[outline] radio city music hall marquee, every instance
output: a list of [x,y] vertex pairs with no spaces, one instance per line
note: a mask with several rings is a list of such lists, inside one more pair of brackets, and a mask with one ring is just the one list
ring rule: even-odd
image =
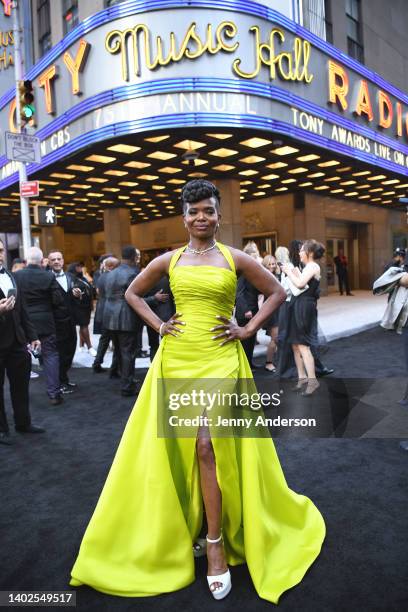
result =
[[[400,167],[403,173],[408,167],[408,98],[391,85],[380,86],[371,79],[339,60],[335,52],[331,55],[308,40],[306,31],[300,36],[281,25],[277,14],[277,23],[248,14],[232,12],[195,7],[156,11],[117,19],[89,30],[39,70],[34,67],[30,73],[36,93],[38,135],[44,134],[44,142],[56,136],[51,128],[63,114],[73,118],[62,125],[58,121],[58,129],[67,135],[61,139],[61,148],[78,136],[98,129],[102,125],[127,119],[153,116],[152,109],[163,114],[220,112],[225,116],[234,111],[227,99],[240,113],[269,117],[282,123],[281,130],[296,126],[308,141],[307,133],[312,133],[338,143],[342,153],[352,155],[355,149]],[[11,100],[0,112],[0,129],[14,129],[15,101]],[[110,120],[103,119],[109,106]],[[111,96],[101,97],[102,92],[112,92]],[[240,106],[239,98],[246,99]]]

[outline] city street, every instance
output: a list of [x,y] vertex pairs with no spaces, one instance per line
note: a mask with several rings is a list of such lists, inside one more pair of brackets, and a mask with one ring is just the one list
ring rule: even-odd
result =
[[[27,438],[19,436],[14,447],[1,447],[2,521],[2,549],[8,553],[4,558],[0,585],[2,590],[67,590],[70,571],[85,528],[93,510],[133,403],[132,399],[120,398],[118,382],[109,380],[106,374],[94,374],[89,368],[76,368],[71,378],[78,383],[78,388],[60,407],[49,407],[41,377],[31,382],[33,419],[47,428],[46,434]],[[345,609],[345,602],[352,602],[355,609],[386,611],[407,610],[406,586],[408,578],[406,559],[406,539],[408,515],[400,511],[408,504],[407,455],[400,449],[397,435],[393,439],[277,439],[276,444],[289,486],[311,497],[323,514],[327,525],[327,537],[320,556],[300,585],[283,595],[279,604],[281,610],[339,611]],[[332,342],[324,356],[325,363],[336,369],[332,378],[361,378],[368,385],[380,377],[401,396],[405,386],[401,338],[394,333],[378,329]],[[196,561],[197,579],[191,586],[178,592],[146,600],[111,597],[84,587],[77,590],[77,609],[89,611],[174,610],[184,607],[189,610],[213,610],[215,605],[207,589],[204,559]],[[232,568],[233,591],[222,605],[223,610],[242,609],[270,610],[271,604],[259,599],[251,583],[246,566]],[[408,420],[408,410],[393,403],[388,409]],[[256,378],[261,382],[265,377],[263,371],[257,369]],[[141,379],[147,370],[137,370],[137,374]]]

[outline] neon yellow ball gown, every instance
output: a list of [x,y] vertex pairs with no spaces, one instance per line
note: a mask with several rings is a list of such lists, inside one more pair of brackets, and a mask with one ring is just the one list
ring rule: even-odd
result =
[[[86,530],[72,573],[71,586],[87,585],[107,594],[129,597],[149,596],[181,589],[195,580],[192,544],[200,531],[203,514],[195,438],[160,438],[157,434],[157,378],[253,378],[242,345],[237,340],[223,345],[212,339],[210,328],[217,324],[216,315],[231,316],[235,301],[236,277],[233,259],[228,248],[217,242],[230,268],[182,265],[178,260],[185,247],[175,252],[170,263],[170,284],[177,310],[186,323],[183,334],[178,337],[165,336],[149,370],[124,432],[111,468],[94,513]],[[281,594],[298,583],[318,555],[325,536],[325,526],[322,516],[310,499],[291,490],[287,485],[271,438],[214,438],[212,442],[216,458],[217,479],[222,493],[222,525],[227,561],[232,566],[246,562],[255,588],[261,598],[277,603]]]

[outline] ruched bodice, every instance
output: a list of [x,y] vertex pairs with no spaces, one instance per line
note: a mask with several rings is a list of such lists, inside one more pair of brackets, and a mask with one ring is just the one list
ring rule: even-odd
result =
[[208,265],[183,265],[178,261],[184,249],[179,249],[173,256],[169,269],[170,285],[176,307],[176,312],[182,313],[181,320],[185,322],[183,333],[177,337],[168,335],[164,338],[163,345],[164,360],[162,373],[165,378],[181,377],[186,378],[214,377],[219,378],[236,376],[239,365],[237,342],[231,342],[220,347],[221,341],[211,339],[216,333],[209,330],[221,322],[216,318],[218,314],[231,318],[234,307],[237,281],[233,259],[226,247],[217,243],[230,267],[224,268]]

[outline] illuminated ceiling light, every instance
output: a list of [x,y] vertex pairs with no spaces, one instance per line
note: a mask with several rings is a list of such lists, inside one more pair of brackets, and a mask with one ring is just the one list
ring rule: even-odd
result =
[[275,174],[269,174],[262,177],[263,180],[269,180],[276,179],[280,178],[280,176]]
[[144,140],[149,142],[156,143],[160,142],[169,138],[171,137],[168,135],[160,135],[162,136],[150,137],[144,139]]
[[296,179],[290,178],[292,179],[286,179],[281,181],[282,184],[287,184],[291,183],[296,182]]
[[209,154],[213,156],[225,158],[226,157],[232,156],[238,153],[238,151],[226,148],[220,148],[209,152]]
[[226,164],[220,164],[222,165],[215,166],[214,165],[213,170],[224,171],[229,171],[235,169],[235,166],[230,165]]
[[325,190],[330,189],[330,187],[326,185],[321,185],[323,186],[316,186],[315,185],[314,190]]
[[320,177],[325,176],[325,174],[321,172],[316,172],[318,173],[315,173],[307,175],[309,179],[310,178],[316,178]]
[[302,156],[295,158],[299,161],[304,162],[312,161],[318,159],[320,159],[320,156],[318,155],[313,154],[309,154],[307,155]]
[[367,178],[368,181],[375,181],[388,178],[384,175],[380,175],[382,174],[373,176]]
[[241,181],[240,184],[243,185],[248,185],[253,184],[253,181],[249,180],[244,180],[246,181]]
[[185,141],[181,141],[173,146],[177,148],[188,150],[195,150],[206,146],[206,143],[203,143],[198,141],[188,140],[183,140]]
[[181,172],[182,170],[181,168],[173,167],[163,167],[158,169],[159,172],[162,172],[170,174],[175,174]]
[[329,167],[337,165],[340,165],[340,162],[336,160],[328,160],[330,161],[326,161],[316,164],[320,167]]
[[366,195],[359,196],[358,199],[366,199],[370,198],[370,196],[366,194]]
[[[247,176],[252,176],[260,173],[258,171],[247,169],[249,170],[241,171],[239,173],[240,175]],[[266,178],[265,176],[264,178]]]
[[76,213],[74,212],[68,211],[64,214],[69,215],[76,215]]
[[72,184],[69,186],[78,189],[82,189],[84,190],[91,189],[91,185],[77,184]]
[[382,181],[382,184],[385,185],[390,185],[399,183],[401,181],[398,179],[391,179],[393,180]]
[[149,157],[155,159],[166,161],[172,158],[177,157],[177,155],[172,153],[161,151],[157,151],[147,155],[147,157]]
[[91,166],[85,165],[79,165],[73,164],[69,166],[67,166],[67,169],[85,172],[89,172],[94,170],[95,168]]
[[43,196],[47,199],[55,199],[60,200],[61,198],[61,196],[45,195],[47,196]]
[[383,188],[373,188],[375,189],[370,189],[369,192],[372,193],[379,192],[383,191]]
[[[162,198],[169,197],[164,193],[157,193],[156,196],[158,198]],[[152,186],[153,189],[158,189],[158,187],[156,186]]]
[[103,155],[94,154],[85,158],[88,161],[90,161],[105,164],[110,163],[114,161],[116,161],[116,157],[107,156]]
[[372,173],[370,172],[372,171],[365,170],[367,171],[361,171],[353,173],[352,176],[364,176]]
[[57,193],[59,193],[71,195],[77,192],[70,190],[57,190]]
[[[88,208],[97,208],[99,207],[99,203],[97,204],[92,204],[92,203],[88,205]],[[112,203],[112,201],[101,200],[100,202]]]
[[116,170],[107,170],[109,171],[104,171],[104,174],[108,175],[121,177],[127,175],[128,173],[128,171]]
[[[111,200],[107,200],[103,199],[104,200],[100,200],[100,203],[112,204],[115,202]],[[89,206],[91,206],[90,204]],[[95,204],[94,206],[96,206]]]
[[281,188],[277,188],[275,191],[279,192],[283,191],[287,191],[289,189],[286,187],[279,187]]
[[287,171],[289,172],[287,173],[294,174],[298,174],[306,172],[310,169],[302,167],[297,167]]
[[107,146],[107,150],[127,154],[131,154],[141,149],[141,147],[124,144],[119,144],[108,147]]
[[379,197],[377,198],[375,198],[371,200],[372,202],[379,201],[382,199]]
[[336,177],[325,178],[324,181],[327,182],[333,182],[340,181],[341,179],[341,177],[335,176]]
[[108,182],[109,179],[97,177],[90,177],[86,178],[86,181],[94,183],[104,183]]
[[357,189],[361,189],[370,187],[370,185],[368,184],[361,184],[363,185],[359,185],[355,188]]
[[353,180],[349,180],[347,181],[343,181],[339,184],[343,186],[350,185],[358,183],[357,182]]
[[[204,178],[208,176],[208,174],[204,173],[197,172],[193,172],[188,174],[188,177],[193,178]],[[169,180],[168,182],[170,182]]]
[[81,201],[85,202],[89,201],[89,198],[85,198],[77,197],[72,199],[75,201]]
[[129,162],[125,163],[125,166],[133,168],[142,169],[143,169],[152,165],[151,164],[146,162],[134,161]]
[[[150,208],[155,208],[155,205],[153,204],[148,204],[147,206]],[[143,199],[142,200],[142,201],[146,201],[151,202],[151,200],[145,198]]]
[[263,161],[265,161],[266,158],[258,156],[252,155],[253,156],[248,156],[244,158],[240,159],[240,161],[244,163],[248,163],[252,164],[253,163],[257,163]]
[[358,192],[354,191],[355,192],[348,192],[344,194],[346,197],[350,197],[358,195]]
[[330,194],[331,193],[334,193],[332,194],[339,193],[343,193],[344,191],[344,189],[334,189],[336,190],[331,190]]
[[268,164],[267,163],[266,167],[272,169],[277,169],[285,167],[289,166],[287,165],[289,164],[282,162],[274,162],[276,163]]
[[136,190],[135,191],[131,191],[130,193],[136,195],[145,195],[146,193],[146,191]]
[[394,191],[390,191],[386,192],[383,192],[382,196],[395,195],[396,192]]
[[153,184],[152,189],[156,191],[158,190],[161,190],[166,189],[166,186],[164,185],[154,185]]
[[392,202],[391,198],[390,200],[386,200],[381,203],[385,204],[392,203]]
[[[53,173],[49,176],[56,178],[67,179],[69,180],[75,178],[75,175],[71,174],[61,173]],[[44,181],[40,181],[41,183]]]
[[342,173],[347,172],[353,169],[350,167],[343,167],[341,168],[337,168],[336,171],[338,173]]
[[173,192],[177,193],[181,193],[182,189],[180,188],[178,188],[173,190],[175,191]]
[[130,198],[130,196],[120,195],[119,194],[118,199],[125,200],[129,200]]
[[267,183],[259,185],[259,188],[263,189],[268,188],[272,187],[271,186],[271,184],[270,183]]
[[40,181],[42,185],[48,185],[52,186],[59,185],[59,183],[58,181],[54,181],[42,180]]
[[142,175],[140,175],[136,178],[142,179],[140,180],[154,181],[160,178],[156,175],[144,174]]
[[169,179],[167,182],[171,184],[182,184],[186,181],[179,179],[175,179],[175,178],[173,179]]
[[280,156],[285,156],[290,154],[299,152],[299,149],[289,146],[283,146],[272,150],[270,151],[273,153]]
[[139,183],[137,182],[127,181],[124,181],[117,183],[122,186],[131,187],[137,186]]
[[262,138],[257,137],[253,137],[241,142],[240,143],[240,144],[252,148],[256,148],[267,145],[272,144],[272,142],[273,141]]
[[142,211],[142,208],[139,207],[135,207],[131,210],[138,211]]
[[406,188],[408,187],[408,183],[406,184],[401,184],[396,186],[396,189]]
[[232,136],[232,134],[219,133],[208,133],[207,136],[210,137],[222,140],[231,138]]
[[266,195],[266,192],[264,191],[258,191],[260,192],[256,192],[252,195],[254,196],[258,196],[257,197],[261,196]]
[[99,198],[104,196],[104,194],[96,192],[88,192],[87,195],[94,197],[95,197]]
[[102,191],[110,192],[115,193],[120,191],[120,189],[118,188],[109,187],[105,187],[101,189],[103,190]]
[[167,207],[166,205],[166,209],[172,210],[176,208],[172,205],[168,205]]
[[248,191],[248,189],[243,188],[245,189],[240,189],[240,193],[247,193]]

